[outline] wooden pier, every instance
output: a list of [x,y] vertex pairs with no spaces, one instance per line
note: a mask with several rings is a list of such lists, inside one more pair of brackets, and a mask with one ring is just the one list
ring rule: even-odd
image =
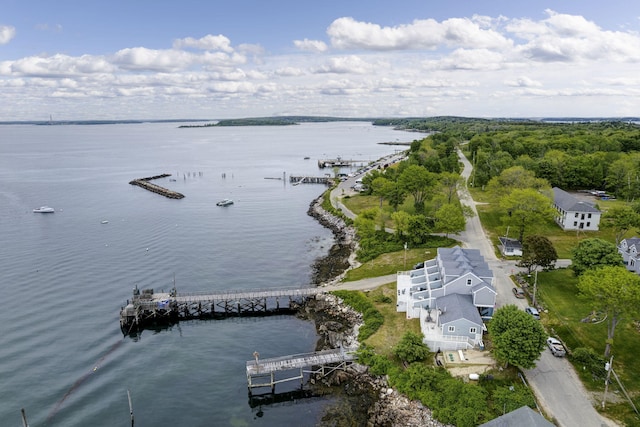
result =
[[[255,351],[253,360],[246,362],[246,371],[249,391],[250,395],[254,388],[269,387],[273,394],[276,384],[292,381],[299,380],[303,386],[305,373],[325,376],[336,370],[343,370],[357,359],[356,354],[340,348],[296,355],[291,355],[265,359],[259,359],[259,354]],[[277,378],[276,373],[283,372],[284,377]]]
[[139,290],[136,285],[133,291],[133,297],[120,311],[120,324],[122,332],[126,335],[141,330],[146,327],[176,324],[181,320],[204,319],[218,319],[236,316],[264,316],[276,314],[292,314],[306,299],[325,292],[320,288],[284,288],[265,290],[241,290],[223,291],[212,293],[178,293],[174,287],[167,293],[154,293],[154,289],[147,289]]
[[150,181],[157,179],[164,178],[171,176],[171,174],[162,174],[154,176],[143,178],[135,179],[129,182],[129,184],[141,187],[147,190],[164,196],[168,198],[175,199],[180,199],[184,198],[184,195],[178,192],[176,192],[152,183]]
[[291,176],[290,174],[289,181],[294,185],[298,185],[304,183],[318,184],[331,185],[335,182],[335,179],[327,176],[321,177],[299,176]]

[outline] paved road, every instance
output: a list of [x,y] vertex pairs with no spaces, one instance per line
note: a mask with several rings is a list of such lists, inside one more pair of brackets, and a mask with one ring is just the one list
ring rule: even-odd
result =
[[[614,422],[601,416],[593,406],[599,402],[591,402],[588,393],[579,379],[572,365],[564,358],[557,358],[545,349],[535,368],[524,371],[527,381],[535,393],[540,404],[548,415],[556,420],[557,424],[562,427],[591,427],[618,426]],[[467,219],[466,228],[458,237],[464,247],[479,249],[494,273],[497,295],[497,307],[509,304],[514,304],[524,309],[527,304],[526,300],[516,299],[511,290],[513,283],[509,276],[516,271],[515,261],[503,261],[497,258],[492,244],[486,236],[477,214],[476,205],[466,187],[459,187],[459,197],[462,203],[471,207],[476,216]],[[359,281],[338,283],[329,287],[334,289],[366,290],[373,289],[381,285],[396,282],[396,275],[389,275]],[[345,195],[355,194],[351,188],[355,182],[356,176],[341,183],[330,195],[333,206],[341,209],[346,216],[354,218],[354,214],[343,206],[340,200]],[[458,156],[464,165],[462,176],[466,183],[472,170],[471,164],[459,150]],[[570,264],[570,260],[558,260],[556,267],[565,267]]]

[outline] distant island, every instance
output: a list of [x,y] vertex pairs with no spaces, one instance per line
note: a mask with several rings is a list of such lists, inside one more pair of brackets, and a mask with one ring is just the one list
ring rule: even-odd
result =
[[284,116],[280,117],[264,117],[252,118],[230,119],[220,120],[214,123],[210,123],[197,125],[181,125],[180,128],[218,127],[241,126],[283,126],[298,125],[301,123],[321,123],[343,121],[366,121],[370,122],[376,119],[366,118],[350,118],[330,117],[308,116]]

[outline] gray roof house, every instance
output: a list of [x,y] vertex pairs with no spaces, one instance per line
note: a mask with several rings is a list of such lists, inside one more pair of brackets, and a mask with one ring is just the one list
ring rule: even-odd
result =
[[553,187],[554,201],[554,207],[556,210],[555,220],[562,229],[567,230],[575,230],[598,231],[601,213],[594,205],[588,202],[579,200],[570,194],[559,188]]
[[424,262],[423,267],[405,272],[399,272],[397,276],[397,312],[406,312],[407,318],[420,318],[421,330],[425,337],[424,342],[433,350],[454,350],[472,348],[482,343],[482,332],[485,328],[483,321],[491,318],[495,307],[496,295],[493,274],[477,249],[463,249],[457,246],[453,248],[439,248],[436,258]]
[[513,411],[512,411],[479,426],[480,427],[512,427],[516,426],[537,427],[554,427],[554,424],[546,420],[544,417],[527,406],[523,406]]
[[518,240],[514,238],[504,237],[499,237],[500,247],[501,252],[505,256],[522,256],[522,243]]
[[640,274],[640,238],[636,237],[624,239],[619,243],[618,247],[618,251],[622,257],[625,265],[628,270],[638,274]]

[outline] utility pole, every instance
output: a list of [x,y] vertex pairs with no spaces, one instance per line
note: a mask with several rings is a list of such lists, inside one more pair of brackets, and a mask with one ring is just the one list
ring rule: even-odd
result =
[[533,293],[532,302],[533,307],[536,307],[536,300],[537,282],[537,278],[538,272],[536,268],[535,272],[534,285]]
[[130,392],[131,391],[127,390],[128,401],[129,405],[131,422],[131,427],[134,427],[134,416],[132,403],[131,399]]
[[605,369],[607,373],[605,381],[605,389],[602,404],[602,408],[604,411],[605,407],[606,398],[608,390],[608,385],[610,377],[612,370],[612,366],[613,356],[611,356],[610,361],[605,363]]

